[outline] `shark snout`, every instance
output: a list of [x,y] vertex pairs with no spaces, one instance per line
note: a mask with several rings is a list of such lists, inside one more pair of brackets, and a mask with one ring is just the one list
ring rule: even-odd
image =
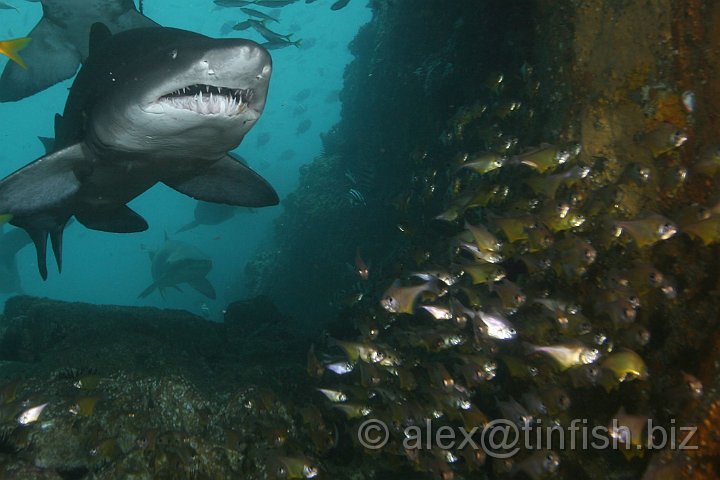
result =
[[268,51],[257,43],[247,40],[234,39],[226,41],[223,47],[208,51],[204,56],[200,64],[208,80],[207,84],[252,90],[252,99],[251,106],[261,110],[264,106],[272,70],[272,60]]
[[272,60],[267,50],[258,44],[250,41],[242,41],[242,43],[221,49],[208,52],[202,62],[209,76],[226,77],[233,77],[249,79],[254,79],[258,81],[268,81],[272,70]]

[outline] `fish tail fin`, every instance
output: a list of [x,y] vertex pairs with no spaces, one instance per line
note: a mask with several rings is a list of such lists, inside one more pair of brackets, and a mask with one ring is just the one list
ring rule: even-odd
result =
[[158,287],[157,283],[155,281],[151,284],[144,290],[138,295],[138,298],[144,298],[148,296],[155,291]]
[[27,69],[27,66],[24,61],[19,54],[19,51],[26,47],[31,40],[31,38],[27,37],[15,39],[5,41],[0,44],[0,51],[24,69]]
[[296,48],[300,48],[300,47],[302,43],[303,39],[298,39],[297,41],[291,42]]
[[522,342],[522,348],[525,355],[531,355],[538,352],[537,346],[527,342]]

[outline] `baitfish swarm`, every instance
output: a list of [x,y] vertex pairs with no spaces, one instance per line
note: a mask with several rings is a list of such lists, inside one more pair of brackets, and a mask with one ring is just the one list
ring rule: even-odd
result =
[[[324,418],[340,418],[357,448],[371,455],[373,464],[412,470],[447,480],[482,471],[505,479],[521,476],[537,479],[565,473],[599,479],[607,462],[622,470],[633,457],[649,458],[647,421],[666,422],[697,399],[702,388],[676,388],[671,406],[663,410],[650,403],[653,369],[647,357],[654,330],[682,310],[684,290],[679,289],[672,260],[683,249],[704,247],[720,241],[720,204],[687,204],[684,193],[690,180],[714,176],[720,168],[718,148],[704,147],[695,165],[685,166],[678,160],[689,134],[665,121],[635,136],[637,154],[627,159],[603,158],[583,152],[582,139],[564,139],[533,146],[512,133],[533,121],[534,88],[524,88],[524,99],[503,98],[503,74],[488,80],[488,103],[465,106],[450,120],[442,140],[445,152],[419,155],[424,170],[396,202],[406,211],[434,211],[416,220],[404,268],[398,276],[376,280],[375,295],[361,295],[349,311],[360,336],[329,341],[320,356],[310,351],[308,371],[316,379],[325,404]],[[567,431],[574,419],[584,419],[587,425],[608,426],[603,435],[621,446],[613,451],[572,451],[533,440],[509,457],[475,448],[408,448],[407,428],[429,425],[433,433],[445,428],[481,431],[501,420],[535,431],[552,425]],[[358,429],[370,418],[387,426],[388,439],[381,449],[370,448],[358,439]],[[678,372],[685,386],[700,383],[689,372]]]

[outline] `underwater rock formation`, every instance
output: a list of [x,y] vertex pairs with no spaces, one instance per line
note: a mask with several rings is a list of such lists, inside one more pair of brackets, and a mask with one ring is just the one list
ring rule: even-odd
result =
[[299,435],[297,398],[307,398],[304,363],[308,343],[302,332],[288,331],[285,319],[267,298],[252,299],[229,306],[225,324],[212,322],[182,311],[67,303],[23,296],[9,299],[0,327],[0,479],[95,478],[263,478],[269,462],[276,462],[275,449]]
[[[212,322],[184,311],[69,303],[24,296],[9,298],[0,326],[0,361],[5,362],[0,372],[0,378],[8,380],[35,375],[47,375],[61,368],[96,371],[102,374],[124,371],[145,375],[178,374],[204,390],[222,390],[231,385],[252,384],[259,379],[266,386],[275,381],[266,377],[267,371],[277,368],[289,374],[303,371],[302,365],[309,342],[307,337],[288,330],[286,318],[264,297],[230,305],[225,323]],[[283,386],[287,381],[277,381],[277,385]]]
[[[362,28],[349,48],[356,58],[346,69],[344,87],[341,93],[343,119],[323,137],[324,152],[316,161],[301,168],[300,187],[283,202],[284,212],[277,220],[275,238],[248,268],[248,286],[254,292],[270,295],[284,310],[297,312],[297,320],[311,326],[346,305],[356,288],[357,277],[350,266],[358,247],[375,267],[370,279],[387,276],[393,262],[402,257],[401,252],[411,248],[412,239],[398,228],[421,213],[417,205],[407,201],[407,191],[414,184],[424,181],[422,167],[425,151],[434,147],[447,119],[462,105],[472,102],[490,72],[521,64],[531,37],[532,2],[447,2],[433,0],[420,4],[405,1],[391,2],[372,2],[374,20]],[[359,191],[366,201],[361,205],[353,204],[347,196],[352,189]]]
[[[328,400],[322,414],[334,418],[343,411],[341,438],[355,442],[355,466],[379,473],[449,479],[491,474],[498,477],[627,478],[717,478],[716,443],[710,433],[717,425],[717,398],[706,386],[717,384],[718,369],[714,354],[719,310],[716,294],[719,232],[717,93],[712,71],[718,70],[715,35],[720,25],[719,7],[696,1],[627,3],[608,1],[539,2],[422,2],[372,2],[376,16],[352,44],[357,59],[347,68],[342,120],[323,140],[338,165],[329,168],[327,155],[311,166],[278,225],[277,257],[253,282],[274,298],[279,292],[300,312],[330,301],[341,314],[331,327],[336,337],[309,352],[309,369]],[[495,421],[519,419],[533,426],[552,425],[567,429],[575,418],[594,426],[621,425],[629,434],[608,428],[605,437],[619,442],[620,448],[600,450],[522,448],[512,459],[449,449],[403,450],[403,429],[432,420],[434,429],[482,428]],[[360,206],[333,202],[316,185],[339,185],[355,189],[353,170],[366,161],[379,175]],[[702,427],[693,441],[697,451],[655,451],[648,421],[666,431]],[[367,419],[382,420],[389,429],[389,443],[378,452],[358,442],[357,431]],[[370,268],[367,281],[341,264],[350,264],[359,246]],[[314,280],[288,296],[304,275]],[[355,333],[336,327],[341,321],[354,324]],[[320,204],[326,214],[302,215]]]

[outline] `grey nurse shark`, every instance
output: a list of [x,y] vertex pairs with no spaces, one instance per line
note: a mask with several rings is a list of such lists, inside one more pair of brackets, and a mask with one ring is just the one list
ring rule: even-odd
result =
[[278,195],[264,179],[230,155],[257,121],[264,109],[272,67],[269,53],[255,42],[239,39],[215,39],[183,30],[159,27],[132,29],[113,35],[103,24],[94,24],[90,36],[89,55],[74,81],[62,116],[56,117],[54,150],[0,181],[0,213],[13,215],[10,223],[25,230],[35,244],[40,275],[47,279],[46,246],[48,236],[60,271],[62,267],[62,237],[64,227],[73,215],[86,228],[109,232],[125,233],[142,231],[148,228],[146,221],[126,204],[159,182],[195,199],[238,206],[257,207],[278,204]]
[[240,209],[236,207],[221,204],[198,201],[194,210],[194,220],[182,226],[176,233],[184,232],[195,228],[201,225],[218,225],[230,219],[240,212],[251,213],[255,211],[253,208]]
[[28,35],[32,40],[21,54],[27,65],[27,70],[12,62],[8,62],[0,78],[0,102],[15,101],[36,93],[75,75],[79,66],[88,56],[88,39],[92,25],[97,22],[103,23],[114,33],[135,28],[158,26],[155,22],[144,16],[136,10],[133,0],[42,0],[43,17]]
[[144,291],[140,293],[139,298],[143,298],[149,295],[157,289],[164,298],[166,288],[174,288],[180,290],[179,284],[187,284],[211,299],[216,299],[216,292],[206,277],[212,268],[212,260],[197,248],[187,243],[170,240],[166,238],[164,245],[159,250],[150,253],[151,267],[153,282]]
[[22,229],[14,229],[4,232],[2,226],[0,226],[0,293],[8,293],[23,292],[22,288],[16,259],[17,253],[32,242],[28,235]]

